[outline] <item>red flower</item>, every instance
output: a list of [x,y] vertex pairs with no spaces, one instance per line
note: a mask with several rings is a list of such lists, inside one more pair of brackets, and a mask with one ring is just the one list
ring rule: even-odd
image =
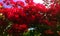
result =
[[19,31],[20,29],[22,31],[27,29],[27,25],[26,24],[23,24],[19,25],[18,29],[19,27]]
[[27,29],[27,25],[25,24],[13,24],[11,28],[13,28],[10,30],[14,30],[11,32],[23,32]]
[[48,30],[47,31],[46,29],[45,34],[54,34],[54,32],[50,29]]
[[10,4],[13,6],[17,5],[15,4],[17,3],[12,0],[10,0]]
[[35,20],[35,16],[33,14],[31,17],[32,21],[34,21]]
[[13,16],[17,19],[20,17],[18,16],[20,15],[16,14]]
[[27,23],[29,23],[34,22],[35,18],[35,16],[33,15],[29,16],[26,17]]
[[42,4],[36,4],[37,11],[38,10],[41,12],[45,13],[47,10],[47,8]]
[[47,19],[45,20],[41,20],[40,22],[45,24],[49,26],[52,26],[51,21],[50,23]]
[[4,7],[3,6],[2,2],[1,4],[0,2],[0,8]]
[[1,6],[4,4],[0,3],[0,7]]
[[13,16],[14,18],[14,13],[12,12],[8,12],[7,14],[7,18],[10,20],[12,20]]
[[18,29],[19,24],[18,26],[18,24],[13,24],[12,27],[14,29]]
[[50,8],[48,12],[49,13],[53,16],[51,17],[55,17],[58,13],[58,9],[56,8]]
[[24,7],[24,2],[20,1],[15,2],[18,3],[16,4],[22,7]]
[[32,3],[34,1],[32,0],[25,0],[26,3]]

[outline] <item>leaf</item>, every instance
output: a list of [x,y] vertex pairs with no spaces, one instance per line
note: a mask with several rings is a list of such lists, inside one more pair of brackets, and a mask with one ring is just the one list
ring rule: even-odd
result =
[[26,31],[28,32],[24,32],[23,35],[24,36],[30,36],[30,31]]

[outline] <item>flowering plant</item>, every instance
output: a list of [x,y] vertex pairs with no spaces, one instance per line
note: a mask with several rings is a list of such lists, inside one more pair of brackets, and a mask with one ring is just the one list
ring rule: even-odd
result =
[[[46,7],[46,4],[45,5],[39,3],[38,4],[33,2],[33,0],[25,0],[26,3],[26,5],[24,4],[24,2],[21,1],[14,2],[13,0],[3,0],[3,3],[0,3],[0,34],[1,36],[7,36],[8,34],[9,36],[60,36],[60,29],[59,28],[60,28],[60,4],[57,1],[56,3],[55,2],[49,6],[49,7],[48,6]],[[11,8],[6,8],[3,6],[3,3],[6,3],[6,5],[10,5],[10,6],[13,6]],[[53,1],[50,1],[53,2]],[[19,7],[18,7],[19,6]],[[47,8],[48,7],[48,8]]]

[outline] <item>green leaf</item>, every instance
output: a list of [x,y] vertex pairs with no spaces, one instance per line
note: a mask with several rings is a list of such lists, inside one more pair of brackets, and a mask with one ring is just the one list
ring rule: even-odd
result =
[[39,36],[42,35],[38,32],[36,32],[32,30],[26,32],[24,32],[23,36]]
[[24,36],[30,36],[30,31],[26,31],[28,32],[24,32],[23,35]]

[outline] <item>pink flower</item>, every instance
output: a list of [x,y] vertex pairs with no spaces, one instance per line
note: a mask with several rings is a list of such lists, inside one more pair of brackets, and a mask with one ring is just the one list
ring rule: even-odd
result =
[[10,3],[8,2],[6,2],[6,5],[10,5]]
[[4,4],[5,3],[9,0],[3,0]]

